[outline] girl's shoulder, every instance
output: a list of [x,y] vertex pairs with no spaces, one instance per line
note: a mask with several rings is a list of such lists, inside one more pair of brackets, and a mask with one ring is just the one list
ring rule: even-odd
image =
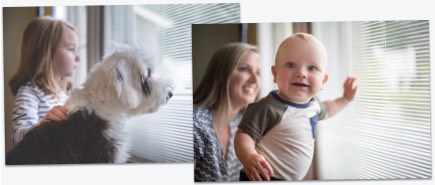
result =
[[19,87],[18,92],[17,90],[17,95],[20,94],[29,94],[42,95],[43,93],[43,91],[36,86],[31,84],[32,83],[28,82],[27,83]]

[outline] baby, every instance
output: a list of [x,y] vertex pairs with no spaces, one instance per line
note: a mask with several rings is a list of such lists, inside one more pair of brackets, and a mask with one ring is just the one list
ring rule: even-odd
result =
[[268,95],[257,102],[249,105],[240,124],[235,139],[235,147],[236,155],[243,165],[243,169],[240,174],[240,180],[300,180],[304,178],[311,164],[314,150],[315,128],[319,116],[323,110],[327,109],[326,117],[330,117],[344,108],[354,97],[356,89],[353,84],[356,78],[348,78],[344,85],[344,96],[335,100],[325,102],[326,108],[321,108],[314,96],[321,91],[328,78],[326,73],[327,53],[323,44],[310,34],[302,33],[296,33],[283,41],[278,48],[275,60],[275,66],[271,66],[274,77],[274,81],[278,86],[279,90],[272,91]]

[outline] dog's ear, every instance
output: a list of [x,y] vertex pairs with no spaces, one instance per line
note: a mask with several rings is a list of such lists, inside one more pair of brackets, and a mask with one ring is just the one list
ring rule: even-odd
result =
[[140,104],[142,95],[138,92],[134,82],[138,78],[134,78],[134,73],[126,65],[131,63],[129,62],[122,62],[123,59],[121,59],[117,61],[116,66],[113,70],[113,74],[115,74],[113,78],[113,88],[115,91],[118,98],[124,107],[127,108],[132,109],[130,108],[135,108]]
[[111,68],[108,72],[106,72],[107,77],[101,77],[107,79],[101,79],[105,81],[105,87],[100,90],[107,90],[110,92],[104,92],[114,94],[111,96],[115,95],[115,97],[119,98],[121,97],[122,89],[122,84],[124,80],[124,77],[121,71],[116,67],[115,68]]

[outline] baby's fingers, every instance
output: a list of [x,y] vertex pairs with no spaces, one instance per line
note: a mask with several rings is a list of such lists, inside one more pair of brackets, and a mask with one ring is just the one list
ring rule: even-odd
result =
[[269,163],[265,160],[264,160],[260,162],[261,166],[262,171],[261,169],[260,171],[261,175],[266,179],[264,180],[270,180],[270,176],[274,175],[273,174],[273,170]]
[[251,174],[250,176],[250,180],[253,181],[262,181],[262,179],[257,171],[257,170],[254,169]]
[[261,179],[255,167],[256,166],[252,166],[248,168],[244,168],[245,173],[250,181],[260,181]]
[[255,169],[251,170],[252,176],[256,181],[260,181],[264,180],[269,181],[272,174],[272,169],[267,161],[263,159],[264,160],[259,161],[253,166],[254,168]]
[[353,89],[355,88],[355,84],[356,78],[354,77],[348,77],[345,82],[345,88],[348,89]]

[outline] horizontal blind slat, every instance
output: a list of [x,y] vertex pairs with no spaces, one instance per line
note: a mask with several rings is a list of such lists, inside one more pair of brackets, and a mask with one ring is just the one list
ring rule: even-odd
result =
[[[156,73],[160,76],[174,76],[176,72],[176,87],[173,93],[173,96],[166,105],[162,106],[157,112],[129,120],[127,129],[132,138],[132,154],[136,160],[141,161],[166,162],[192,162],[193,158],[193,122],[192,118],[193,110],[192,100],[191,31],[191,24],[208,23],[236,23],[240,22],[240,5],[236,3],[218,3],[214,4],[177,4],[155,5],[134,5],[135,9],[128,6],[123,6],[122,10],[108,8],[107,14],[111,17],[105,20],[111,23],[107,25],[107,30],[111,30],[105,37],[109,40],[123,39],[124,35],[134,35],[131,40],[136,40],[141,37],[144,43],[151,43],[150,47],[157,55],[157,61],[164,61]],[[143,30],[136,30],[131,32],[125,32],[134,29],[126,26],[116,26],[131,20],[132,16],[136,22],[130,23]],[[157,20],[164,20],[164,24],[159,24],[155,22]],[[146,16],[154,16],[154,20],[148,20]],[[171,67],[176,69],[171,71]]]
[[[424,20],[420,21],[381,21],[353,22],[349,23],[350,36],[346,43],[337,43],[350,46],[350,48],[339,47],[344,49],[343,53],[352,53],[345,61],[341,58],[328,58],[328,61],[338,61],[334,66],[343,66],[328,69],[329,74],[340,73],[340,70],[351,71],[357,77],[358,91],[355,99],[345,111],[327,120],[321,121],[318,127],[318,137],[316,141],[319,153],[320,168],[328,171],[321,173],[324,178],[335,178],[344,177],[350,179],[395,179],[418,178],[430,178],[432,173],[431,148],[431,126],[429,30],[429,22]],[[322,92],[323,97],[335,98],[331,91]],[[340,62],[349,62],[349,65],[340,65]]]

